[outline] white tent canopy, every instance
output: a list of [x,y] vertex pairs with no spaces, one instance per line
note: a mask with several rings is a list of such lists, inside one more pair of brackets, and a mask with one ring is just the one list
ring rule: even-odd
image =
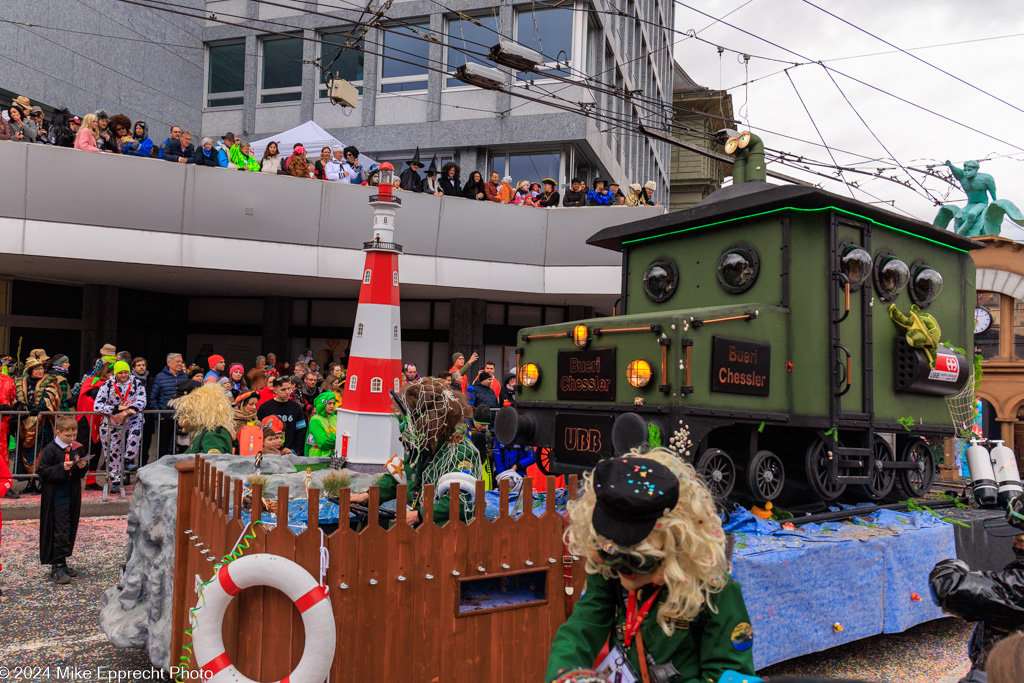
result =
[[[313,121],[308,121],[303,124],[274,136],[251,142],[254,155],[257,160],[261,159],[267,146],[271,142],[277,142],[280,154],[285,158],[289,157],[294,144],[301,143],[306,150],[307,157],[314,160],[318,158],[322,148],[326,146],[330,147],[345,144],[335,138]],[[359,163],[366,169],[376,162],[361,152],[359,156]]]

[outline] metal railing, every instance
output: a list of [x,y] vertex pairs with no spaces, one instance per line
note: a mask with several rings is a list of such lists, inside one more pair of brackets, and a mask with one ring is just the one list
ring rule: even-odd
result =
[[[90,468],[86,476],[97,479],[104,478],[102,500],[107,501],[111,485],[109,446],[113,441],[92,440],[93,431],[98,431],[101,420],[108,416],[97,411],[13,411],[0,411],[0,420],[7,423],[8,442],[0,444],[0,452],[6,450],[10,469],[15,480],[33,480],[39,477],[34,471],[41,451],[55,437],[55,417],[61,415],[72,415],[79,424],[79,435],[83,430],[83,416],[87,424],[85,440],[79,440],[86,449],[86,455],[90,460]],[[138,467],[148,464],[149,450],[141,448],[146,442],[145,436],[149,424],[153,425],[150,446],[155,444],[157,452],[156,458],[183,453],[188,446],[177,444],[178,431],[177,423],[173,418],[173,410],[143,410],[143,440],[135,462]],[[22,426],[28,418],[36,418],[32,446],[24,446],[25,439],[22,434]],[[129,484],[131,473],[124,468],[129,462],[122,456],[120,496],[126,498],[125,486]],[[114,437],[120,440],[120,452],[124,455],[128,430],[122,427]],[[171,429],[169,453],[161,453],[161,436]],[[11,437],[14,441],[14,448],[10,448]],[[27,472],[29,461],[33,470]]]

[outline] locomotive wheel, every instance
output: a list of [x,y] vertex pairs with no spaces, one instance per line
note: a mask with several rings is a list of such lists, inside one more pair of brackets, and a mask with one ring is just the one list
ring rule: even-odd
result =
[[746,482],[749,492],[756,501],[766,502],[775,500],[782,491],[785,483],[785,473],[782,461],[779,457],[770,451],[764,450],[757,452],[749,462],[746,473]]
[[706,450],[698,459],[695,468],[698,474],[706,484],[715,499],[726,499],[732,492],[736,482],[737,476],[735,465],[732,459],[725,451],[715,448]]
[[832,448],[833,441],[822,433],[815,437],[806,451],[805,470],[807,481],[813,493],[825,502],[831,502],[837,500],[845,491],[847,485],[834,482],[829,472],[829,452]]
[[901,489],[907,496],[916,498],[925,495],[931,488],[934,481],[936,464],[933,450],[923,438],[915,437],[907,442],[903,449],[901,456],[901,461],[917,463],[915,468],[898,470],[897,481]]
[[879,436],[875,436],[873,444],[873,461],[871,466],[869,483],[860,487],[860,491],[864,496],[873,501],[880,501],[890,493],[895,485],[896,479],[896,470],[882,468],[882,463],[895,463],[895,454],[886,441]]
[[539,448],[536,455],[535,462],[541,473],[545,476],[552,475],[549,469],[550,461],[550,457],[551,449],[547,448]]

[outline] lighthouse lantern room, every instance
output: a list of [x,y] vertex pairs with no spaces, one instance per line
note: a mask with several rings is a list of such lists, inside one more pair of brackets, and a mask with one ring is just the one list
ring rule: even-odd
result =
[[338,437],[336,443],[336,465],[346,460],[352,464],[383,465],[395,455],[402,453],[398,422],[394,417],[390,390],[398,391],[401,386],[401,335],[398,257],[403,248],[394,242],[395,212],[401,206],[401,200],[393,195],[392,181],[394,170],[391,164],[384,162],[380,168],[378,193],[369,197],[369,203],[374,209],[373,229],[370,241],[364,243],[365,258],[342,405],[338,412]]

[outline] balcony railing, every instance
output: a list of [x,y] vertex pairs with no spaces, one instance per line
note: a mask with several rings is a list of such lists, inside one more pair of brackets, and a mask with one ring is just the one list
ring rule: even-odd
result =
[[396,243],[379,241],[379,240],[363,242],[363,249],[365,250],[369,249],[380,250],[395,251],[399,253],[403,252],[402,246]]

